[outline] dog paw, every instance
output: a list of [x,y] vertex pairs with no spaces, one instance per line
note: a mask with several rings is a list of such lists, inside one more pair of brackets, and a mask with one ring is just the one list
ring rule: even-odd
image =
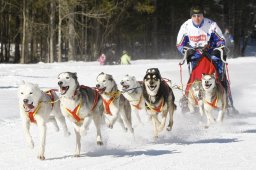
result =
[[109,123],[108,126],[108,128],[112,129],[113,128],[113,124],[111,123]]
[[41,160],[45,160],[45,159],[44,155],[38,155],[37,158]]
[[103,144],[103,142],[101,141],[97,141],[97,145],[102,146]]
[[166,130],[169,131],[173,130],[172,129],[172,127],[171,126],[167,126]]
[[74,157],[80,157],[80,154],[76,154],[78,153],[74,154]]

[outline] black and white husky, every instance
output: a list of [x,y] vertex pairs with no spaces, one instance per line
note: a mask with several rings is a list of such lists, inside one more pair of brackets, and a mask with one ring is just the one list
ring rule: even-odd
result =
[[113,128],[114,125],[116,121],[118,121],[122,127],[123,129],[127,130],[128,129],[132,134],[133,132],[131,114],[131,107],[128,100],[124,97],[118,89],[115,81],[112,76],[113,75],[106,74],[102,72],[97,77],[97,82],[96,87],[98,91],[101,95],[104,105],[106,122],[109,128]]
[[64,135],[67,136],[70,134],[67,129],[67,127],[64,116],[61,114],[59,98],[58,97],[54,90],[50,90],[46,92],[41,91],[37,84],[25,82],[18,87],[19,108],[26,140],[28,144],[31,148],[34,148],[34,143],[29,130],[31,124],[36,124],[39,129],[39,135],[40,143],[38,155],[38,159],[44,160],[45,158],[44,154],[45,150],[46,132],[46,126],[47,122],[53,122],[57,131],[59,130],[56,120],[60,123],[64,131]]
[[145,105],[143,96],[142,85],[142,80],[141,82],[137,81],[136,80],[135,76],[131,76],[127,74],[122,79],[120,83],[122,87],[122,92],[124,96],[130,103],[132,109],[132,113],[134,113],[135,114],[137,118],[139,123],[142,124],[141,117],[140,119],[139,111],[145,108]]
[[100,96],[96,90],[92,88],[84,86],[80,86],[78,80],[76,73],[67,72],[63,72],[58,75],[58,83],[60,91],[60,101],[62,114],[73,123],[76,136],[76,147],[75,156],[79,156],[81,148],[81,136],[85,135],[88,128],[90,124],[91,120],[93,120],[96,127],[97,132],[97,136],[96,141],[98,145],[103,145],[101,134],[101,125],[103,113],[104,109],[102,100]]
[[[175,98],[173,92],[171,88],[162,78],[158,69],[156,68],[151,68],[147,70],[143,80],[143,97],[144,95],[146,109],[150,116],[153,124],[154,133],[154,137],[157,138],[159,133],[164,129],[167,117],[168,111],[169,113],[169,118],[170,116],[168,127],[167,125],[167,129],[169,132],[172,128],[173,124],[173,115],[175,108],[176,110],[176,105],[174,104]],[[159,113],[161,113],[162,118],[161,122],[159,121],[158,116]]]
[[227,106],[227,95],[225,90],[222,85],[218,82],[216,81],[215,74],[210,74],[212,75],[206,74],[202,74],[202,86],[204,90],[203,93],[203,104],[204,112],[207,117],[207,128],[211,123],[215,122],[215,118],[213,117],[213,113],[211,113],[215,110],[217,110],[219,111],[217,119],[218,122],[222,122],[223,121],[224,113],[226,112]]

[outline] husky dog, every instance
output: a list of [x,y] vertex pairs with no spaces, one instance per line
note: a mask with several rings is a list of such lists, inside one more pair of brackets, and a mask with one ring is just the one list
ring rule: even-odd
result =
[[[112,76],[113,75],[106,74],[102,72],[97,77],[97,82],[96,87],[99,92],[101,95],[104,104],[106,120],[107,120],[107,124],[109,128],[113,128],[114,124],[118,120],[123,129],[127,130],[126,128],[132,133],[134,132],[133,131],[131,119],[131,107],[128,100],[124,97],[118,89],[115,81]],[[124,126],[125,123],[126,127]]]
[[215,120],[212,114],[212,111],[218,109],[219,111],[217,121],[220,122],[223,120],[224,114],[226,111],[226,107],[227,99],[226,92],[222,85],[218,82],[216,81],[215,74],[207,75],[209,74],[202,74],[202,86],[204,90],[203,93],[203,99],[204,113],[206,114],[207,118],[207,128],[211,123],[215,122]]
[[54,90],[50,90],[46,92],[41,91],[38,85],[26,82],[23,82],[18,89],[19,107],[20,111],[20,115],[22,119],[24,132],[25,132],[25,137],[28,144],[31,148],[34,148],[34,143],[29,130],[32,123],[36,124],[39,129],[39,134],[40,144],[38,156],[39,159],[44,160],[45,158],[44,154],[45,150],[46,130],[46,123],[50,121],[53,122],[57,131],[60,130],[58,126],[55,119],[56,118],[61,125],[64,131],[64,135],[68,136],[70,133],[68,132],[66,123],[64,118],[60,111],[60,103],[56,94]]
[[[173,124],[173,114],[175,109],[176,111],[176,105],[174,104],[175,98],[173,92],[171,88],[162,78],[158,69],[159,68],[152,68],[148,69],[145,76],[144,75],[143,84],[143,95],[145,100],[145,104],[147,112],[150,114],[153,125],[154,131],[154,138],[158,138],[158,133],[162,131],[164,129],[167,117],[167,113],[169,112],[169,118],[170,116],[169,123],[167,129],[169,132],[172,128]],[[158,113],[162,112],[162,118],[161,123],[158,118]]]
[[139,123],[142,124],[142,122],[139,114],[139,110],[142,110],[144,107],[145,106],[144,101],[142,90],[142,82],[136,81],[136,80],[135,76],[131,76],[127,74],[122,79],[120,83],[122,87],[122,91],[124,96],[130,103],[132,110],[133,113],[135,113]]
[[73,123],[74,129],[76,136],[76,148],[75,155],[77,158],[80,154],[81,146],[81,136],[84,136],[90,124],[91,120],[93,120],[96,127],[97,132],[97,136],[96,141],[98,145],[103,145],[101,134],[101,129],[100,129],[102,117],[104,109],[103,105],[102,100],[96,90],[89,87],[84,86],[80,86],[78,80],[76,73],[67,72],[63,72],[58,75],[58,83],[60,91],[60,96],[61,110],[63,115],[67,118]]
[[203,111],[202,107],[203,101],[202,102],[203,89],[201,81],[197,80],[195,80],[190,87],[188,94],[188,106],[190,113],[194,113],[196,110],[196,108],[199,108],[199,113],[200,111],[201,116],[203,116]]

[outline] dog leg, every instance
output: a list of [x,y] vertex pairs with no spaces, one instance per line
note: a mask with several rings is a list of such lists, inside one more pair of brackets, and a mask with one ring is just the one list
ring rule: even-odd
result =
[[32,149],[34,148],[34,143],[29,130],[30,130],[30,122],[25,120],[24,120],[23,124],[23,128],[25,136],[26,141],[29,147]]
[[210,125],[210,124],[215,122],[215,120],[212,115],[211,112],[211,110],[206,110],[205,113],[207,117],[207,123],[206,127],[207,129]]
[[128,121],[126,114],[123,112],[119,113],[121,114],[121,117],[123,121],[127,127],[130,132],[132,133],[135,131],[133,129],[130,121]]
[[46,133],[46,130],[47,128],[45,123],[43,121],[42,123],[38,123],[39,132],[40,136],[39,135],[40,143],[38,157],[38,159],[43,160],[45,159],[44,155],[45,149]]
[[160,124],[157,129],[159,134],[161,132],[162,132],[165,126],[166,121],[167,117],[167,113],[166,112],[162,114],[166,116],[163,116]]
[[204,114],[203,106],[203,103],[201,99],[199,102],[198,100],[199,112],[201,116],[202,118]]
[[157,125],[157,120],[153,115],[151,118],[153,126],[153,131],[154,135],[153,139],[154,137],[154,140],[157,140],[158,136]]
[[195,108],[194,108],[193,104],[191,104],[190,100],[188,103],[189,113],[192,114],[195,112]]
[[113,127],[113,126],[118,118],[119,117],[117,112],[113,112],[115,113],[112,113],[112,119],[108,121],[110,122],[107,123],[107,125],[111,130]]
[[128,129],[125,127],[123,120],[120,116],[118,120],[118,121],[122,129],[123,129],[126,133]]
[[173,126],[173,117],[174,111],[174,107],[171,107],[169,110],[169,123],[166,129],[167,131],[171,131]]
[[223,120],[224,115],[224,111],[222,110],[220,110],[218,114],[217,122],[222,122]]
[[57,133],[59,131],[59,127],[56,121],[55,117],[51,116],[50,116],[48,121],[52,123],[54,126]]
[[101,116],[97,115],[95,115],[94,117],[93,115],[93,120],[96,128],[97,134],[96,141],[98,146],[99,145],[103,145],[101,134]]
[[140,117],[138,110],[135,108],[133,108],[132,112],[133,110],[133,114],[134,112],[140,125],[144,125],[143,124]]
[[80,128],[80,134],[81,136],[85,136],[87,133],[87,131],[92,119],[91,117],[87,116],[86,118],[85,116],[83,123]]
[[74,129],[76,137],[76,144],[75,155],[73,156],[78,157],[80,156],[81,144],[81,140],[80,129],[76,124],[74,128]]
[[68,131],[67,125],[65,119],[65,117],[61,114],[56,113],[55,116],[56,120],[57,118],[58,124],[59,122],[63,130],[64,134],[64,136],[70,136],[71,133]]

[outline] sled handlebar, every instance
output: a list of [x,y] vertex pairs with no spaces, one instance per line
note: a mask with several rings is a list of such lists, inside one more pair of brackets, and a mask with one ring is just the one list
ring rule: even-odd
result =
[[184,46],[185,51],[184,49],[184,55],[182,56],[184,56],[181,62],[179,62],[179,65],[183,65],[185,62],[187,58],[187,52],[190,48],[191,49],[193,48],[185,47]]
[[214,49],[214,50],[218,50],[220,52],[220,56],[223,63],[227,64],[227,63],[224,58],[224,49],[223,51],[224,46],[220,46],[220,47]]

